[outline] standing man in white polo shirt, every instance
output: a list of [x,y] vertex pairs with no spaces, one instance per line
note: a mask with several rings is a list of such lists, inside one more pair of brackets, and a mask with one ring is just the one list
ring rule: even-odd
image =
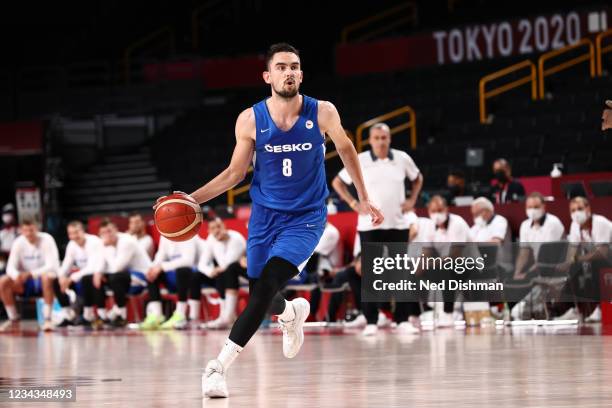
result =
[[[376,227],[372,225],[369,215],[357,200],[350,193],[348,187],[352,182],[347,170],[343,168],[332,182],[332,186],[341,198],[348,203],[351,208],[359,213],[357,229],[359,233],[361,243],[372,242],[408,242],[410,225],[404,214],[414,207],[423,184],[423,178],[418,168],[410,156],[403,151],[391,148],[391,134],[388,125],[381,122],[372,126],[369,131],[369,142],[371,150],[360,153],[358,157],[363,174],[365,184],[372,200],[386,216],[384,222]],[[363,335],[374,335],[377,330],[378,307],[377,303],[364,303],[363,308],[367,323]],[[409,315],[418,317],[420,311],[417,303],[405,303],[397,302],[396,307],[396,320],[398,324],[405,322]],[[407,177],[412,184],[410,197],[406,198],[405,181]]]

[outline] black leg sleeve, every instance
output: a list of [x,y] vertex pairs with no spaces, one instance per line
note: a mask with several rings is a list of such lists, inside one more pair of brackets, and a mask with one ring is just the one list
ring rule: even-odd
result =
[[71,305],[70,304],[69,299],[66,293],[62,292],[59,283],[59,279],[55,278],[52,283],[55,296],[58,300],[59,304],[63,307],[67,307]]
[[[274,301],[279,289],[290,279],[298,273],[297,268],[289,262],[279,257],[272,257],[265,266],[260,277],[253,286],[248,305],[242,314],[241,314],[232,328],[229,337],[232,341],[240,346],[244,347],[257,330],[264,318],[266,313]],[[280,308],[277,304],[278,309],[271,312],[277,315]]]
[[187,267],[185,268],[178,268],[176,271],[176,281],[178,300],[183,302],[187,300],[190,288],[190,281],[192,277],[192,269]]

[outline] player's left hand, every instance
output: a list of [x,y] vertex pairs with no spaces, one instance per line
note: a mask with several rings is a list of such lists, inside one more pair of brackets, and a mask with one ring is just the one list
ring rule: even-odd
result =
[[372,224],[373,226],[377,226],[381,224],[384,220],[384,217],[382,213],[378,207],[374,205],[371,201],[370,202],[369,200],[362,203],[363,209],[364,207],[365,212],[371,216]]
[[602,116],[602,131],[609,130],[607,129],[612,129],[612,100],[608,100],[604,103],[606,104],[606,109],[604,109]]

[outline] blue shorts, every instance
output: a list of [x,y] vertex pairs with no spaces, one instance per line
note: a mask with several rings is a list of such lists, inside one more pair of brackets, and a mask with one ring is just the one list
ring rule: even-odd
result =
[[130,275],[131,277],[131,281],[130,288],[128,292],[131,295],[138,295],[144,291],[147,288],[148,284],[145,273],[138,271],[133,270],[129,270]]
[[38,297],[42,296],[42,283],[40,278],[30,278],[26,280],[24,287],[23,297]]
[[253,203],[248,226],[247,255],[247,274],[249,278],[259,278],[266,263],[273,257],[283,258],[295,266],[301,271],[317,246],[325,228],[327,220],[327,210],[325,206],[317,210],[295,213],[284,212],[267,208]]

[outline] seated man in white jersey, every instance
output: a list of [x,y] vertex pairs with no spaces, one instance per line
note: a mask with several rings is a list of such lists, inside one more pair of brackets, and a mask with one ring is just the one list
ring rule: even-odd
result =
[[[513,279],[516,281],[525,281],[529,279],[533,273],[532,267],[537,259],[541,244],[550,242],[561,241],[564,237],[565,229],[558,217],[546,211],[545,197],[539,192],[532,192],[526,199],[525,204],[527,219],[521,223],[519,233],[520,248],[515,262]],[[511,315],[514,320],[520,320],[524,318],[531,318],[530,312],[524,308],[525,302],[519,302],[519,304],[508,302],[511,309]],[[527,288],[522,291],[526,295],[531,290]]]
[[35,221],[25,218],[20,224],[20,235],[14,242],[7,263],[7,274],[0,277],[0,297],[5,307],[9,320],[3,324],[0,330],[4,330],[17,327],[19,319],[15,303],[15,295],[43,297],[44,301],[43,312],[44,323],[42,329],[46,331],[53,330],[52,317],[52,306],[54,298],[52,283],[58,272],[60,266],[58,249],[54,239],[50,234],[40,231]]
[[[160,238],[158,250],[152,263],[146,273],[148,284],[148,290],[149,300],[146,319],[139,327],[144,330],[166,329],[183,329],[187,327],[187,301],[193,268],[196,264],[197,246],[197,237],[181,242],[171,241],[162,236]],[[162,283],[170,292],[177,292],[178,299],[175,311],[171,317],[165,322],[162,310],[160,287]]]
[[131,235],[136,238],[139,244],[145,251],[151,260],[153,258],[155,251],[155,247],[154,242],[152,238],[146,231],[146,224],[141,213],[135,212],[130,214],[128,221],[129,221],[127,233]]
[[[206,327],[210,329],[228,329],[236,319],[236,309],[238,301],[239,280],[240,276],[246,277],[247,270],[240,262],[246,251],[246,240],[239,232],[226,228],[223,220],[217,217],[208,223],[208,236],[206,240],[214,265],[212,269],[204,267],[205,271],[199,275],[200,280],[192,282],[192,288],[195,296],[195,291],[203,283],[217,288],[222,299],[220,315],[213,321],[207,323]],[[210,261],[201,259],[202,263],[206,264]]]
[[104,248],[103,244],[99,237],[86,233],[82,221],[71,221],[67,226],[67,232],[69,240],[58,276],[53,283],[55,295],[63,310],[63,321],[59,324],[60,328],[74,323],[74,314],[70,306],[70,301],[66,292],[69,288],[73,288],[82,295],[83,301],[83,326],[97,328],[101,322],[96,317],[94,310],[94,304],[97,308],[98,314],[102,319],[106,319],[105,302],[105,296],[103,288],[95,288],[93,281],[94,274],[103,272],[105,265],[103,254]]
[[[127,314],[126,303],[128,294],[139,294],[146,286],[146,280],[145,273],[151,265],[151,261],[145,251],[134,237],[126,233],[119,233],[116,226],[112,221],[105,219],[100,224],[99,234],[104,244],[104,256],[106,264],[104,278],[113,292],[115,304],[109,315],[111,325],[115,327],[124,327],[127,323]],[[94,283],[96,287],[100,287],[102,280],[101,274],[94,274]]]
[[[445,199],[438,195],[432,197],[427,206],[429,217],[433,221],[434,227],[429,236],[425,237],[428,248],[424,248],[425,253],[434,254],[441,258],[445,258],[449,257],[454,258],[461,256],[465,247],[464,244],[468,242],[470,229],[467,223],[461,216],[450,213]],[[455,291],[446,289],[443,293],[443,310],[439,312],[435,323],[437,327],[448,327],[453,325],[455,318],[453,315],[455,296]],[[428,271],[433,279],[442,279],[446,280],[453,277],[453,272],[445,270],[432,270]]]
[[[567,261],[564,265],[560,265],[558,269],[570,273],[573,281],[572,285],[579,290],[586,292],[586,297],[593,299],[599,298],[600,287],[599,282],[599,269],[611,266],[611,257],[610,244],[612,240],[612,222],[603,215],[593,214],[589,200],[579,196],[572,199],[569,204],[570,215],[572,220],[568,240],[571,244],[568,253]],[[565,304],[567,311],[558,318],[563,320],[572,319],[582,320],[584,316],[587,323],[601,322],[601,311],[598,304],[593,309],[592,304],[584,303],[578,309],[572,304]],[[588,275],[590,277],[589,282],[584,282]],[[589,287],[580,287],[585,284]],[[557,308],[556,312],[561,312]],[[610,299],[601,299],[605,301]]]

